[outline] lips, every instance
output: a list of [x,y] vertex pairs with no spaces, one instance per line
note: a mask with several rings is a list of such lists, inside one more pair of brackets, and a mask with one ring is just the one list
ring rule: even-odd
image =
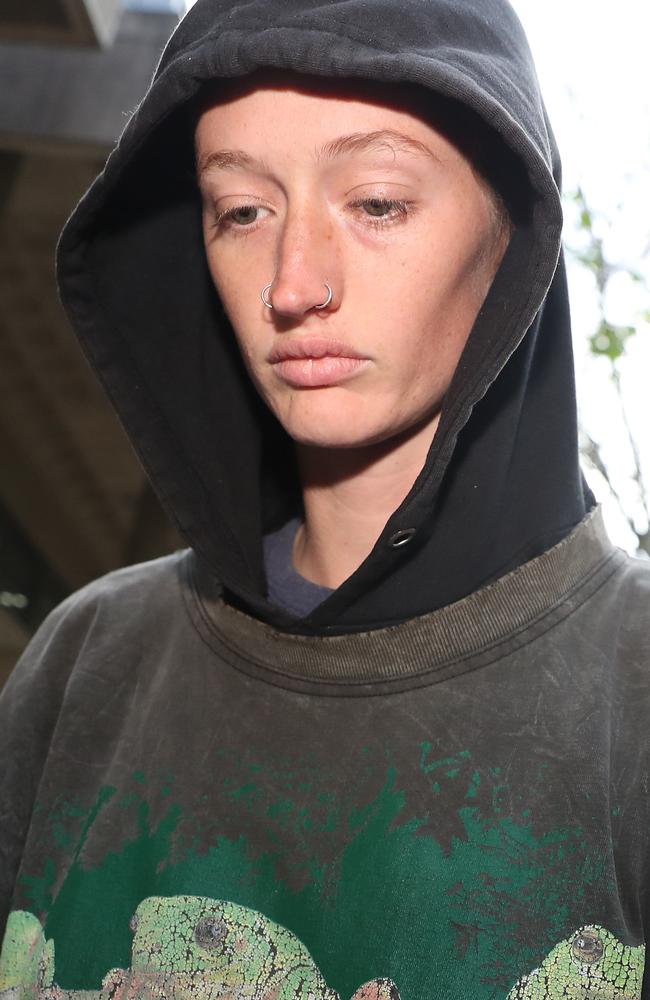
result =
[[354,377],[370,365],[370,359],[343,342],[324,338],[304,338],[282,340],[273,347],[267,359],[272,366],[276,375],[284,382],[295,388],[319,388],[337,385]]
[[340,341],[324,338],[305,337],[282,340],[273,347],[267,359],[272,365],[286,360],[301,359],[321,359],[326,357],[339,358],[348,358],[362,360],[369,360],[365,356],[356,351],[350,346]]

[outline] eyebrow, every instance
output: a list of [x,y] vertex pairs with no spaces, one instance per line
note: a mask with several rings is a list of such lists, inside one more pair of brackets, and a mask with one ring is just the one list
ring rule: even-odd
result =
[[[342,156],[357,153],[378,151],[386,149],[395,153],[402,151],[417,155],[425,155],[440,164],[440,159],[426,144],[391,128],[364,133],[358,132],[344,135],[329,141],[315,151],[316,162],[332,161]],[[211,169],[251,169],[267,173],[271,172],[265,161],[254,157],[242,150],[217,150],[200,157],[197,170],[199,176]]]

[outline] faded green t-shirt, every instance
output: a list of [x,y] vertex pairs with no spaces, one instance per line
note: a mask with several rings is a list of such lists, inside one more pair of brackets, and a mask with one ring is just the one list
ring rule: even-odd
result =
[[597,513],[548,553],[457,604],[396,627],[332,638],[282,634],[228,606],[189,552],[114,573],[67,600],[40,630],[2,695],[0,741],[3,763],[0,898],[9,915],[0,965],[1,1000],[127,997],[388,1000],[528,1000],[559,997],[637,1000],[642,994],[648,849],[647,744],[638,742],[648,711],[648,568],[610,547]]

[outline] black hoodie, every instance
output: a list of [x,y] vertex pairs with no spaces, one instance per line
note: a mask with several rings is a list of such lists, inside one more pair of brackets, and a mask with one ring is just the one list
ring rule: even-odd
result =
[[[291,623],[266,601],[261,534],[295,510],[295,501],[276,472],[287,464],[281,436],[252,393],[206,267],[186,106],[208,79],[245,75],[263,65],[318,75],[407,82],[434,90],[476,111],[523,163],[531,197],[459,364],[426,465],[406,500],[388,521],[367,561],[298,629],[307,633],[375,627],[430,611],[458,599],[550,547],[572,530],[593,503],[579,471],[569,309],[560,242],[559,162],[522,28],[508,5],[476,3],[312,2],[286,1],[244,4],[198,3],[184,19],[166,49],[150,91],[131,120],[105,170],[68,223],[59,247],[59,278],[63,299],[87,354],[114,403],[164,505],[201,560],[223,585],[257,616],[286,627]],[[402,529],[416,529],[408,545],[395,549],[390,540]]]
[[[142,997],[343,998],[640,998],[648,875],[647,739],[648,573],[610,546],[579,471],[569,311],[562,254],[559,162],[522,28],[506,0],[199,0],[174,33],[150,87],[102,173],[69,220],[59,245],[59,285],[69,315],[163,502],[191,547],[184,553],[107,576],[69,599],[47,620],[15,672],[2,698],[2,907],[12,909],[0,965],[0,1000],[56,996],[73,989]],[[296,620],[267,601],[261,538],[297,511],[296,483],[286,476],[290,443],[252,391],[206,267],[191,141],[192,107],[207,82],[249,74],[262,66],[312,75],[410,84],[480,118],[501,150],[491,178],[504,195],[518,170],[526,205],[515,206],[515,232],[458,364],[424,469],[359,569],[305,620]],[[392,544],[408,528],[409,545]]]

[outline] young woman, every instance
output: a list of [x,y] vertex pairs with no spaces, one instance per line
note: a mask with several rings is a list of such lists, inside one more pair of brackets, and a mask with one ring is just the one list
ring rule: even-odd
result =
[[568,303],[562,258],[558,160],[523,32],[506,0],[198,1],[169,43],[151,87],[99,178],[66,226],[58,252],[61,293],[85,350],[120,414],[163,502],[189,543],[185,552],[111,574],[68,599],[45,623],[17,668],[2,699],[2,906],[9,913],[0,965],[1,997],[203,997],[239,1000],[431,1000],[641,997],[648,912],[647,692],[647,568],[613,549],[579,471]]

